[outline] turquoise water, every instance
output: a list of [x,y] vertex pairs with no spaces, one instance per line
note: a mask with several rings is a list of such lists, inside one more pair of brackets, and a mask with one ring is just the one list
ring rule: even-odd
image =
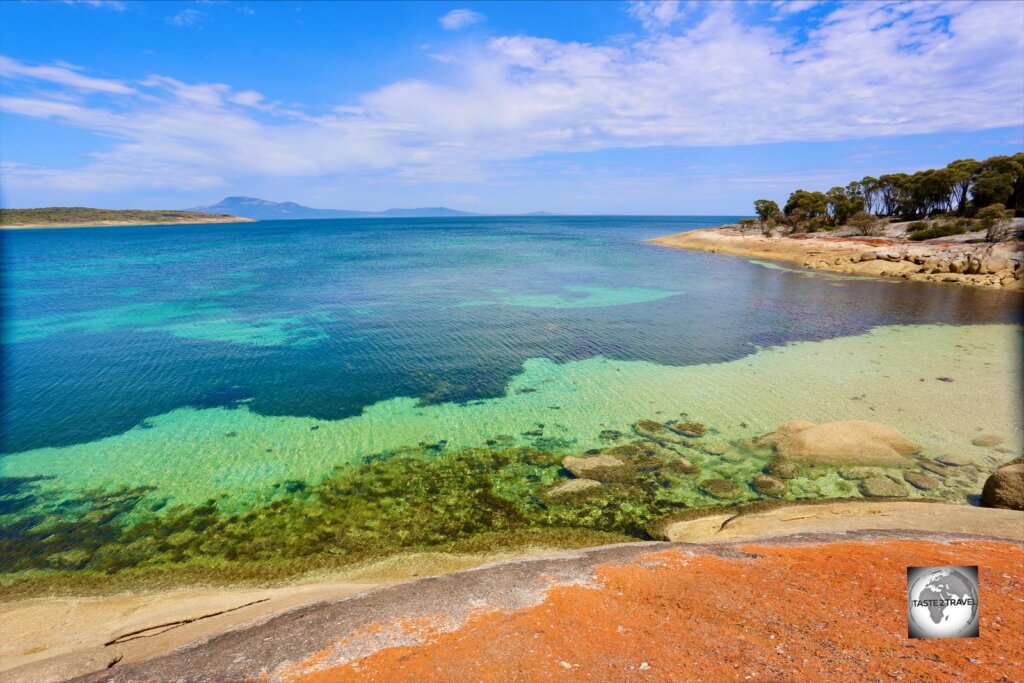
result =
[[[645,499],[643,520],[684,507],[719,504],[700,481],[712,477],[743,485],[738,501],[760,498],[747,484],[771,458],[747,442],[785,419],[886,418],[932,450],[956,446],[976,424],[1004,431],[1020,422],[1006,399],[985,415],[950,408],[941,420],[908,408],[924,399],[942,407],[969,386],[921,384],[961,362],[963,345],[982,344],[986,354],[969,376],[1005,383],[996,372],[1005,363],[1019,301],[1014,295],[963,288],[822,274],[736,258],[667,249],[644,242],[649,237],[722,223],[718,217],[540,217],[265,222],[252,224],[4,232],[3,240],[4,304],[0,520],[4,539],[41,558],[64,556],[76,547],[41,548],[56,518],[79,519],[64,531],[84,548],[97,537],[116,540],[145,518],[177,516],[209,506],[225,519],[278,503],[320,506],[335,490],[392,476],[378,464],[411,458],[452,469],[452,487],[468,486],[473,462],[490,463],[485,479],[501,501],[519,504],[520,525],[573,525],[637,535],[636,521],[618,507],[597,517],[541,503],[543,488],[568,475],[557,464],[562,454],[625,445],[638,438],[630,429],[636,420],[698,419],[711,427],[707,438],[680,446],[704,474],[676,479],[653,466],[620,497]],[[896,364],[907,382],[872,404],[851,402],[844,387]],[[841,495],[853,490],[834,473],[821,470],[790,484],[793,497]],[[783,385],[815,363],[838,358],[841,376],[811,372],[795,390]],[[465,529],[491,529],[483,520]]]

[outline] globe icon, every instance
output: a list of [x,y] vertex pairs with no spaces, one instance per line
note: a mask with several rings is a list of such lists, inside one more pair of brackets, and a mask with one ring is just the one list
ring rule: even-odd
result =
[[919,636],[937,638],[977,635],[978,609],[977,583],[957,568],[945,567],[926,572],[916,578],[910,588],[909,597],[909,617]]

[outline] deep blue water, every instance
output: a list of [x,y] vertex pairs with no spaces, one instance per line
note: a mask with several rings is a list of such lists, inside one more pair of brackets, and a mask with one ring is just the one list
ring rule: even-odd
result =
[[646,238],[726,222],[731,217],[496,217],[486,218],[284,221],[219,225],[8,231],[0,234],[4,280],[2,453],[85,442],[125,431],[148,418],[184,406],[221,406],[245,399],[257,414],[338,418],[360,413],[366,405],[395,396],[419,396],[424,402],[465,401],[502,394],[507,380],[532,356],[564,361],[597,355],[678,365],[730,360],[772,344],[853,334],[880,324],[1014,321],[1017,300],[1010,295],[968,288],[831,276],[766,267],[739,258],[673,250],[645,243]]

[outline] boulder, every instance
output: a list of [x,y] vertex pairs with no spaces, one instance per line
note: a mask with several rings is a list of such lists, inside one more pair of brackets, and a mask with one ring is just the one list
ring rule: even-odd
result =
[[780,479],[786,480],[793,479],[799,476],[800,472],[799,466],[790,462],[779,460],[768,464],[764,469],[765,473]]
[[706,434],[708,430],[706,426],[697,422],[685,422],[673,421],[666,424],[669,429],[678,434],[688,438],[698,438]]
[[973,445],[983,447],[992,447],[1001,445],[1005,440],[1002,436],[991,434],[983,434],[971,440]]
[[850,481],[859,481],[879,476],[879,472],[875,468],[859,467],[855,467],[838,471],[838,475],[843,479]]
[[676,456],[667,466],[669,469],[677,471],[683,474],[690,475],[698,474],[701,469],[686,458],[682,456]]
[[850,463],[875,466],[897,466],[911,463],[906,455],[917,453],[921,448],[894,429],[882,424],[861,420],[848,420],[817,425],[813,423],[801,421],[788,421],[780,425],[775,432],[759,438],[758,443],[771,445],[780,455],[795,460],[816,463]]
[[631,464],[607,453],[597,455],[582,457],[569,456],[563,459],[562,465],[576,477],[582,479],[591,479],[599,482],[620,481],[629,477],[633,469]]
[[742,489],[734,483],[721,479],[709,479],[701,482],[700,487],[704,492],[716,498],[723,499],[732,499],[740,497],[743,493]]
[[589,479],[571,479],[559,483],[548,489],[544,495],[549,498],[567,497],[587,492],[590,492],[601,487],[601,483],[597,481]]
[[981,503],[982,507],[999,508],[1024,511],[1024,463],[1018,462],[1011,464],[1005,465],[989,476],[984,485],[981,497]]
[[640,420],[632,425],[633,431],[642,438],[649,439],[663,444],[668,443],[678,443],[682,442],[682,438],[677,434],[670,430],[664,425],[656,421],[650,420]]
[[775,477],[764,474],[760,474],[755,477],[752,483],[754,490],[763,495],[774,497],[781,497],[787,492],[787,486],[785,482]]
[[861,481],[860,486],[861,493],[866,497],[873,498],[893,498],[906,497],[907,491],[904,487],[887,478],[876,477],[872,477]]
[[940,482],[934,478],[922,473],[914,472],[905,472],[903,476],[904,480],[916,488],[927,491],[939,487]]

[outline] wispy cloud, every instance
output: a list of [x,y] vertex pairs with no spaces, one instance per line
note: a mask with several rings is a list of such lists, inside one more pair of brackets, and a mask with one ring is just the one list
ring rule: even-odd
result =
[[686,6],[681,4],[680,0],[636,0],[628,4],[627,12],[632,16],[640,21],[647,30],[652,31],[662,30],[683,19],[686,14]]
[[206,18],[206,14],[198,10],[188,8],[182,10],[175,14],[167,18],[167,22],[175,26],[185,28],[195,26],[203,22]]
[[776,24],[755,21],[734,3],[699,4],[683,22],[658,20],[659,29],[627,43],[585,44],[518,35],[493,38],[445,64],[445,80],[409,80],[392,83],[328,110],[281,105],[252,90],[237,90],[226,84],[188,83],[158,75],[132,82],[99,78],[71,65],[32,65],[5,58],[0,64],[7,91],[0,102],[5,113],[42,119],[100,134],[118,142],[78,168],[41,168],[11,163],[2,171],[7,185],[106,190],[140,187],[211,187],[253,178],[320,178],[358,174],[381,174],[402,182],[433,182],[484,178],[507,162],[551,154],[616,148],[726,146],[772,142],[845,140],[871,137],[975,130],[1024,125],[1024,3],[998,2],[931,4],[857,3],[830,7],[798,42]]
[[455,9],[442,16],[439,20],[440,25],[446,30],[455,31],[480,23],[484,20],[483,15],[474,11],[467,9]]
[[63,4],[80,5],[95,8],[101,8],[110,9],[116,11],[124,11],[126,7],[125,3],[120,0],[62,0]]
[[133,89],[119,81],[102,79],[87,76],[82,73],[80,68],[66,65],[31,66],[0,55],[0,78],[5,79],[28,80],[42,81],[48,83],[65,86],[75,90],[114,94],[128,95],[134,93]]

